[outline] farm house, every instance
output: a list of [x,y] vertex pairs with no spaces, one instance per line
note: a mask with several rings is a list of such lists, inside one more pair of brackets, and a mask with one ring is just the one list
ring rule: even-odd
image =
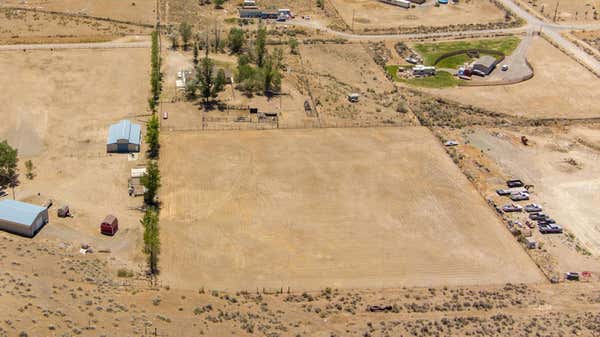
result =
[[118,123],[110,126],[107,144],[107,152],[112,153],[121,153],[140,152],[141,138],[141,126],[126,120],[122,120]]
[[22,202],[11,200],[0,201],[0,229],[17,234],[30,237],[33,237],[36,232],[48,222],[48,213],[47,208]]

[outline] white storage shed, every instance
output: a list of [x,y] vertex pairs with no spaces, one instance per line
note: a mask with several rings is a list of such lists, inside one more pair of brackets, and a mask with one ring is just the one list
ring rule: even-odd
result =
[[0,202],[0,229],[17,234],[30,237],[33,237],[37,231],[47,223],[48,223],[48,212],[47,208],[22,202],[11,200],[5,200]]

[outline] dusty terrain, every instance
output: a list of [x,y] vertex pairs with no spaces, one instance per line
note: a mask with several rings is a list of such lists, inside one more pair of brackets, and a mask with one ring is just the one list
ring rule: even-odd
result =
[[[391,83],[386,77],[381,67],[377,66],[368,52],[369,45],[357,44],[326,44],[324,45],[301,45],[300,52],[302,59],[300,64],[292,64],[292,69],[299,69],[299,76],[307,81],[310,86],[313,97],[319,112],[319,117],[322,125],[354,125],[359,126],[393,124],[412,124],[412,116],[406,113],[402,100]],[[351,93],[360,93],[360,101],[356,103],[349,103],[347,97]]]
[[86,15],[94,17],[107,18],[135,23],[153,24],[156,17],[155,9],[156,5],[156,0],[137,0],[133,1],[111,0],[30,0],[26,1],[18,0],[4,0],[0,6],[9,7],[16,7],[74,14]]
[[504,21],[504,12],[488,1],[462,1],[458,4],[451,4],[443,6],[435,7],[433,1],[429,0],[423,5],[418,5],[414,8],[407,9],[387,4],[374,0],[331,0],[348,26],[352,26],[352,20],[354,14],[354,29],[358,31],[367,31],[375,29],[422,26],[428,27],[445,26],[460,24],[481,24]]
[[161,214],[163,249],[161,280],[172,286],[190,288],[245,289],[290,287],[294,289],[318,289],[326,286],[350,288],[456,284],[495,284],[505,282],[536,282],[542,279],[539,273],[460,172],[444,154],[436,139],[423,128],[348,129],[255,131],[198,134],[176,133],[164,135],[161,162],[164,188],[162,193],[163,207]]
[[[600,5],[600,1],[595,0],[517,0],[518,3],[532,10],[539,15],[543,16],[550,21],[554,21],[555,15],[556,12],[556,22],[563,23],[586,23],[599,22],[598,9]],[[559,5],[557,11],[557,4]]]
[[[451,99],[485,108],[489,110],[519,116],[535,118],[587,118],[600,116],[600,107],[595,103],[600,92],[600,80],[572,59],[539,37],[534,37],[527,56],[534,69],[535,76],[530,80],[516,85],[488,87],[461,87],[432,91]],[[572,91],[565,88],[577,88]]]
[[128,35],[150,34],[149,28],[141,27],[133,25],[96,20],[83,17],[73,17],[39,12],[25,11],[17,9],[4,9],[0,8],[0,43],[6,44],[25,43],[80,42],[88,42],[105,41]]
[[[600,182],[598,178],[600,171],[596,164],[600,154],[599,130],[580,127],[572,127],[561,130],[560,134],[543,129],[526,133],[534,145],[526,147],[512,141],[519,134],[505,131],[491,134],[479,131],[467,136],[470,143],[482,150],[499,164],[509,176],[519,177],[536,186],[536,194],[559,224],[570,230],[592,254],[597,256],[600,252],[600,224],[597,220],[600,216],[595,206],[600,202]],[[596,267],[600,272],[600,263]]]
[[[128,161],[127,156],[106,154],[106,141],[109,124],[125,118],[140,122],[144,121],[136,117],[144,114],[147,105],[149,54],[147,49],[127,50],[88,50],[5,52],[0,53],[0,98],[3,102],[3,122],[0,126],[0,139],[6,139],[19,150],[21,171],[25,161],[30,159],[36,167],[34,180],[27,180],[23,172],[21,176],[22,185],[16,189],[16,199],[38,201],[52,198],[56,205],[50,209],[51,221],[34,240],[52,238],[66,241],[76,245],[83,242],[91,243],[97,248],[109,248],[115,250],[119,259],[129,262],[138,254],[137,243],[140,238],[139,213],[128,208],[140,206],[141,199],[132,200],[127,194],[127,180],[130,168],[143,161]],[[114,238],[100,237],[98,223],[110,212],[120,218],[121,232]],[[76,217],[69,219],[56,219],[56,208],[68,203]],[[42,198],[34,198],[39,192]]]
[[[463,287],[411,288],[379,290],[349,290],[327,289],[306,293],[289,293],[284,289],[282,294],[219,292],[208,289],[183,290],[164,287],[150,287],[137,273],[130,277],[116,277],[111,263],[104,262],[104,254],[80,255],[75,247],[44,240],[30,240],[0,232],[0,269],[0,337],[25,336],[141,336],[155,335],[162,336],[260,336],[390,336],[482,335],[503,337],[511,335],[534,336],[592,336],[600,327],[600,290],[597,284],[533,285],[511,285]],[[386,312],[368,312],[370,305],[389,306]]]

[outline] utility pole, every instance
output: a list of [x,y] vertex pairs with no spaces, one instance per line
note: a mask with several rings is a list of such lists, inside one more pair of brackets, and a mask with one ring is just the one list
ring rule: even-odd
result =
[[554,16],[553,22],[556,22],[558,10],[560,2],[559,0],[556,5]]
[[354,28],[355,14],[355,10],[353,10],[352,23],[352,31],[354,34]]

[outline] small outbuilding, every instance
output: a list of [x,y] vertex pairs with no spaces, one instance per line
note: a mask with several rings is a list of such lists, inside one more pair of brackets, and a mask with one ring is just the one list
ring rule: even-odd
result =
[[22,202],[11,200],[5,200],[0,202],[0,229],[17,234],[29,237],[32,237],[49,221],[47,208]]
[[472,72],[480,76],[486,76],[490,74],[495,68],[499,61],[495,57],[488,55],[484,55],[474,62],[472,69]]
[[141,140],[141,126],[128,120],[121,120],[119,123],[112,125],[109,130],[107,145],[107,153],[123,153],[140,152]]
[[261,18],[262,12],[260,9],[256,8],[242,8],[240,9],[239,10],[239,17],[243,19],[260,18]]

